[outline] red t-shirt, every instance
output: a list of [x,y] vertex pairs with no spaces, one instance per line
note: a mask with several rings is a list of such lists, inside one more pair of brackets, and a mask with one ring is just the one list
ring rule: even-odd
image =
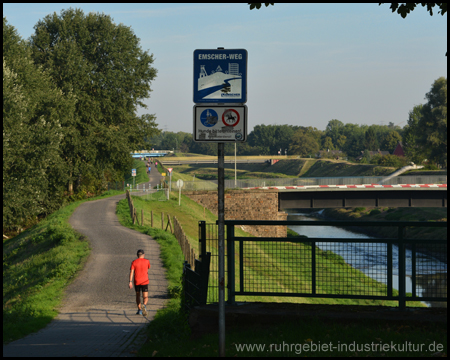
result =
[[132,262],[130,270],[134,270],[134,284],[137,285],[145,285],[149,284],[148,273],[148,269],[150,269],[150,263],[148,259],[142,258],[138,258]]

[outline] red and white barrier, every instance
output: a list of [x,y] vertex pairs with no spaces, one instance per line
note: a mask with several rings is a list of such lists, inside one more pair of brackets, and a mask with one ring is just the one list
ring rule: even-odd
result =
[[430,188],[447,188],[447,184],[402,184],[390,185],[368,184],[363,184],[359,185],[309,185],[301,186],[303,185],[295,186],[279,186],[257,187],[249,187],[243,189],[264,189],[297,190],[322,189],[322,188],[337,189],[353,189],[376,188]]

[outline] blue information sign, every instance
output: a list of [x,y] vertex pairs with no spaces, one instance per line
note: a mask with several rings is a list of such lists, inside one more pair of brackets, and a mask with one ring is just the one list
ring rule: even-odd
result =
[[247,50],[243,49],[211,49],[207,50],[194,50],[194,103],[221,103],[225,104],[234,103],[245,103],[247,100]]

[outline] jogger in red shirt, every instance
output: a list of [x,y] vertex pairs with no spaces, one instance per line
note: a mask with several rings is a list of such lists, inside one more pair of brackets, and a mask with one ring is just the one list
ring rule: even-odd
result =
[[[134,260],[131,265],[130,270],[129,284],[129,288],[132,289],[133,277],[134,274],[134,282],[136,294],[136,303],[138,307],[138,310],[136,314],[147,316],[147,311],[146,307],[148,300],[148,283],[149,285],[148,271],[150,268],[150,264],[149,260],[144,258],[145,255],[143,250],[138,250],[137,253],[138,259]],[[141,290],[143,297],[143,306],[141,306],[140,295]]]

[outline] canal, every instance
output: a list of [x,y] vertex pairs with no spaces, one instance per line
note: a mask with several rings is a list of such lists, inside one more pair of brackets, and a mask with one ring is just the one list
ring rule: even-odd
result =
[[[333,243],[324,241],[316,244],[316,246],[323,250],[329,250],[343,257],[346,263],[359,270],[368,276],[382,283],[387,283],[386,275],[387,261],[387,244],[347,243]],[[365,239],[375,238],[364,234],[351,231],[343,228],[328,226],[299,226],[289,226],[290,229],[301,235],[312,237],[328,239],[332,238]],[[416,253],[416,273],[426,277],[435,277],[436,273],[441,274],[445,273],[445,297],[446,295],[446,282],[447,264],[442,262],[435,258],[426,254]],[[322,220],[299,210],[292,209],[287,211],[288,215],[288,220],[303,220],[315,221]],[[412,292],[411,273],[412,275],[412,256],[411,251],[406,249],[406,292]],[[394,245],[393,250],[393,287],[398,290],[398,248]],[[417,285],[416,288],[416,295],[421,296],[427,290]],[[424,302],[428,306],[446,306],[446,303],[438,302],[428,303]]]

